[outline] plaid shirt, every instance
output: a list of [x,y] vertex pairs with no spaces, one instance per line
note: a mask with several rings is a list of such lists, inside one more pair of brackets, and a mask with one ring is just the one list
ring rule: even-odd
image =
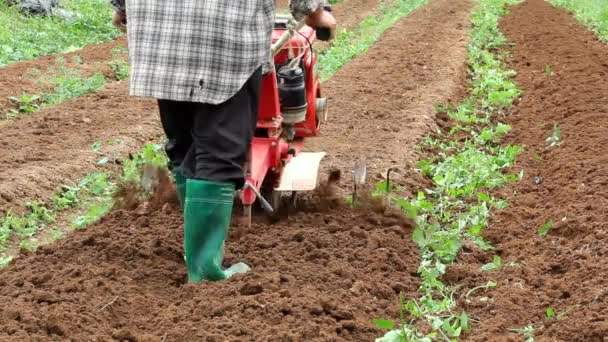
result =
[[[131,68],[130,95],[170,100],[219,104],[231,98],[244,84],[255,71],[270,58],[269,51],[274,20],[275,5],[273,0],[125,0],[110,0],[115,10],[127,12],[129,57]],[[290,8],[295,18],[300,19],[323,5],[323,0],[291,0]]]

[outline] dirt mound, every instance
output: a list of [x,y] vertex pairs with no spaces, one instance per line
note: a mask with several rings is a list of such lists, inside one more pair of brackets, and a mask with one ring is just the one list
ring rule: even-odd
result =
[[[464,280],[472,288],[493,279],[499,287],[477,296],[489,298],[486,302],[475,299],[464,307],[472,314],[480,317],[481,322],[469,339],[473,341],[491,341],[522,340],[522,336],[508,330],[532,325],[536,328],[535,337],[541,341],[605,341],[608,334],[608,302],[606,257],[608,253],[608,197],[605,191],[608,185],[608,77],[608,46],[599,42],[571,16],[541,0],[530,0],[512,9],[512,13],[505,18],[500,26],[513,46],[509,49],[512,55],[508,62],[518,73],[516,80],[524,93],[507,122],[513,126],[510,142],[524,146],[525,150],[518,158],[518,167],[526,172],[523,180],[504,189],[503,194],[511,198],[509,207],[496,215],[485,235],[497,248],[496,253],[502,256],[504,268],[494,272],[480,272],[478,267],[492,257],[474,252],[464,254],[460,265],[449,275],[454,279]],[[549,147],[546,138],[553,135],[554,122],[561,131],[560,146]],[[554,226],[545,237],[539,236],[538,229],[550,220]],[[548,307],[566,315],[559,319],[545,319]]]

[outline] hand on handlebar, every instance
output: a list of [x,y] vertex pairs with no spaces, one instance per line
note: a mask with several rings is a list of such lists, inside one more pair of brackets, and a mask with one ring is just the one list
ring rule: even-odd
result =
[[336,27],[336,21],[331,12],[323,8],[322,8],[308,15],[305,21],[307,25],[316,29],[317,31],[317,37],[321,40],[329,41],[335,37]]

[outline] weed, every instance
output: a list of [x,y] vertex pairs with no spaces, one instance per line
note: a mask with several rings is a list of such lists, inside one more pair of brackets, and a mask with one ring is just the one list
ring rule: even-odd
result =
[[530,324],[525,327],[521,328],[517,328],[507,329],[510,331],[515,332],[520,334],[525,338],[525,342],[534,342],[534,333],[538,330],[540,330],[544,328],[544,326],[536,326],[536,327]]
[[9,97],[9,100],[18,105],[18,109],[11,111],[9,111],[6,115],[7,118],[11,118],[23,113],[24,114],[29,114],[39,109],[40,105],[40,95],[32,95],[24,93],[19,97]]
[[545,74],[550,75],[554,74],[553,73],[553,70],[551,66],[549,65],[548,64],[545,68]]
[[550,147],[553,147],[560,146],[561,131],[559,127],[558,126],[557,122],[554,122],[553,129],[551,136],[550,136],[545,140],[548,142]]
[[129,65],[127,61],[123,59],[119,59],[117,58],[109,62],[109,65],[113,73],[116,80],[123,80],[128,78],[129,76]]
[[468,298],[470,297],[472,293],[478,290],[485,289],[493,288],[497,286],[497,283],[493,281],[488,281],[486,284],[475,287],[471,289],[466,293],[465,297],[468,303],[469,302],[470,302]]
[[539,228],[538,232],[541,236],[545,236],[549,231],[549,230],[553,228],[553,222],[550,220],[545,223]]
[[500,269],[502,266],[502,261],[500,256],[494,256],[492,262],[484,264],[481,268],[482,271],[490,271]]
[[28,239],[20,242],[19,247],[20,249],[25,250],[31,252],[35,251],[38,247],[38,243],[36,239]]
[[4,267],[10,263],[13,259],[13,257],[12,256],[8,256],[4,257],[0,256],[0,268],[3,267]]
[[43,86],[52,89],[49,91],[39,95],[22,94],[21,97],[10,97],[11,101],[19,105],[18,109],[11,109],[5,115],[5,119],[13,119],[21,115],[30,114],[46,106],[58,104],[66,100],[97,91],[105,85],[106,81],[102,73],[98,72],[91,76],[87,77],[83,77],[77,70],[63,66],[64,59],[57,59],[58,66],[40,79],[39,81]]
[[546,317],[550,319],[551,318],[555,318],[556,316],[555,310],[552,308],[550,307],[546,309]]
[[54,241],[62,239],[64,237],[64,233],[61,231],[56,229],[49,232],[49,236],[52,241]]
[[95,141],[91,146],[91,148],[94,152],[99,153],[101,150],[102,146],[102,142],[100,141]]
[[42,95],[44,105],[55,105],[72,98],[78,97],[85,94],[94,92],[103,87],[106,82],[103,74],[99,72],[89,77],[84,77],[74,69],[65,68],[61,68],[59,74],[51,78],[49,82],[53,87],[53,91]]

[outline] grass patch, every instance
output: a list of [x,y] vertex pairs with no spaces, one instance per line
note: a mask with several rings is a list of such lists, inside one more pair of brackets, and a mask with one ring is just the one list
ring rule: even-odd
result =
[[[65,185],[46,203],[35,201],[26,203],[27,212],[19,215],[14,214],[10,211],[0,218],[0,265],[10,263],[11,257],[3,254],[10,245],[18,245],[21,249],[34,250],[38,245],[38,236],[41,231],[56,222],[58,215],[70,209],[77,209],[78,214],[71,220],[70,226],[74,229],[82,228],[96,222],[108,213],[113,208],[114,202],[113,197],[122,184],[139,184],[143,165],[150,164],[161,166],[166,166],[167,160],[161,145],[151,144],[146,144],[139,153],[130,158],[120,162],[121,167],[111,171],[99,171],[91,173],[79,180],[76,185],[72,186]],[[63,237],[63,231],[53,230],[48,233],[52,240]]]
[[[106,80],[103,74],[99,72],[85,78],[77,69],[66,67],[62,58],[59,58],[55,67],[48,72],[37,81],[42,88],[49,89],[40,94],[32,94],[24,93],[19,96],[15,96],[8,98],[17,106],[4,114],[4,119],[14,119],[20,116],[31,114],[40,109],[49,106],[58,104],[70,99],[78,97],[88,93],[92,93],[100,89],[105,86]],[[128,66],[127,71],[128,76]]]
[[599,38],[608,43],[608,1],[604,0],[547,0],[553,5],[573,11],[577,19],[592,30]]
[[68,20],[56,17],[42,17],[22,15],[15,7],[9,7],[4,1],[0,1],[0,67],[15,61],[32,59],[42,56],[57,53],[65,53],[73,51],[88,45],[108,41],[122,34],[111,25],[111,7],[108,0],[65,0],[61,2],[66,9],[77,14],[75,18]]
[[400,19],[419,7],[425,4],[428,0],[395,0],[384,3],[379,14],[369,16],[362,20],[354,30],[350,31],[345,31],[338,34],[331,47],[321,53],[319,57],[321,80],[324,81],[328,79],[346,63],[355,57],[367,51],[386,29],[390,27]]
[[[411,199],[394,198],[391,202],[395,203],[416,220],[417,226],[413,233],[413,239],[420,248],[421,262],[418,271],[423,281],[420,287],[421,297],[404,302],[400,298],[400,306],[404,311],[397,323],[380,320],[378,327],[389,331],[376,342],[417,341],[429,342],[437,340],[454,341],[470,329],[469,318],[465,312],[457,310],[457,304],[453,297],[455,289],[444,284],[441,280],[447,269],[456,259],[464,239],[472,241],[482,250],[489,251],[494,248],[482,238],[481,233],[486,228],[492,210],[506,208],[507,203],[490,195],[491,190],[520,179],[524,175],[508,173],[521,149],[517,146],[500,146],[500,138],[512,128],[497,121],[521,93],[511,79],[515,72],[507,69],[499,55],[495,54],[496,48],[505,44],[506,40],[498,27],[499,18],[506,13],[505,5],[514,4],[519,0],[476,0],[477,6],[472,15],[471,42],[468,47],[471,94],[454,108],[438,106],[439,110],[446,111],[456,125],[448,132],[442,133],[439,139],[427,138],[424,142],[432,149],[439,152],[431,158],[420,162],[419,166],[423,174],[432,179],[434,186]],[[490,262],[481,268],[486,271],[500,270],[504,263],[498,255]],[[498,285],[492,282],[476,288],[487,289]]]

